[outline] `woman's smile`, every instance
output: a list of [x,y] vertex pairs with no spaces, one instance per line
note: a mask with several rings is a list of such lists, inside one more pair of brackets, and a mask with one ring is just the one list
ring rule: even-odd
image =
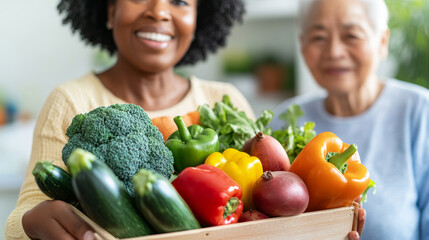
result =
[[140,31],[136,33],[136,34],[140,41],[142,43],[146,46],[153,49],[157,50],[161,50],[166,49],[169,45],[172,39],[173,39],[172,36],[156,32],[140,32]]
[[352,70],[351,68],[345,67],[329,67],[324,69],[325,74],[333,76],[342,76],[351,72]]

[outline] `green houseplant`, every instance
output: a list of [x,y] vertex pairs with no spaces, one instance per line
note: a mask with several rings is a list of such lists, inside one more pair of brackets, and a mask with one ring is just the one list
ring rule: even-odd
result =
[[390,52],[395,59],[397,64],[396,73],[396,78],[406,81],[415,83],[425,87],[429,88],[429,7],[427,0],[386,0],[390,13],[390,20],[389,24],[391,31],[391,37]]

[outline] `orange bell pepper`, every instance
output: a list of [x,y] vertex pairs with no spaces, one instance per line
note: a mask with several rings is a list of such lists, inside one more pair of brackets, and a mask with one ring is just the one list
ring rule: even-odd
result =
[[356,145],[349,145],[345,143],[333,133],[329,132],[325,132],[319,134],[306,144],[302,151],[298,155],[290,167],[290,171],[300,176],[307,186],[309,194],[309,204],[306,211],[310,211],[341,207],[350,205],[353,201],[363,193],[368,186],[370,181],[369,173],[364,165],[361,164]]
[[[177,126],[171,116],[161,116],[152,119],[152,124],[157,127],[163,136],[164,141],[166,142],[169,136],[177,130],[178,130]],[[200,116],[198,111],[191,111],[193,112],[189,112],[185,115],[182,115],[183,121],[185,122],[186,126],[195,125],[200,125]]]

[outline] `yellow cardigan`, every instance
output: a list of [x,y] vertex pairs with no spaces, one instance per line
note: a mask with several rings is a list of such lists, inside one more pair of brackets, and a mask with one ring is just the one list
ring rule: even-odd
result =
[[[50,94],[39,115],[34,132],[32,151],[30,160],[27,169],[23,185],[22,185],[16,207],[8,217],[5,229],[5,235],[6,239],[29,239],[26,235],[23,230],[21,221],[23,214],[39,203],[48,199],[38,188],[35,182],[32,174],[32,170],[36,162],[40,160],[48,160],[59,166],[66,168],[61,158],[62,149],[67,142],[66,130],[70,124],[74,116],[80,113],[85,113],[100,106],[107,106],[118,103],[127,103],[112,94],[93,73],[89,73],[81,78],[73,81],[69,81],[61,84]],[[190,79],[191,86],[190,90],[183,100],[176,105],[169,108],[157,111],[146,111],[150,118],[161,116],[174,116],[196,110],[198,106],[206,103],[213,107],[215,102],[220,101],[224,93],[228,94],[233,104],[246,113],[250,118],[254,119],[254,114],[249,104],[243,95],[230,83],[202,80],[192,76]]]

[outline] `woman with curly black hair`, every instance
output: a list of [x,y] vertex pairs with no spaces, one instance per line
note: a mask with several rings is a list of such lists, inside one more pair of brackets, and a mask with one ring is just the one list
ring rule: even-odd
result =
[[[241,22],[244,11],[244,5],[242,1],[238,0],[223,0],[207,1],[197,0],[197,10],[195,36],[186,54],[175,66],[190,64],[194,64],[201,60],[205,60],[209,52],[215,53],[219,47],[225,46],[227,37],[231,29],[235,22]],[[73,32],[78,32],[83,40],[91,45],[99,45],[102,49],[106,49],[112,54],[116,53],[118,49],[112,34],[113,26],[109,25],[107,12],[108,4],[117,2],[117,0],[107,0],[77,1],[63,0],[58,5],[59,12],[67,14],[63,20],[63,24],[70,24]],[[187,1],[176,1],[179,6]]]
[[32,152],[25,180],[20,193],[17,206],[8,218],[5,234],[7,239],[93,239],[94,235],[88,225],[75,215],[69,205],[60,201],[51,201],[38,189],[31,171],[38,160],[51,160],[56,165],[65,167],[61,157],[61,151],[68,140],[65,133],[74,116],[80,113],[85,113],[100,106],[106,106],[118,103],[133,103],[141,106],[150,117],[181,115],[196,110],[198,106],[206,103],[212,105],[221,99],[222,95],[228,94],[234,104],[253,119],[253,113],[248,103],[241,93],[229,83],[202,80],[195,77],[187,79],[175,74],[174,70],[176,66],[195,63],[206,58],[208,53],[212,53],[226,44],[226,38],[234,24],[241,21],[244,10],[243,2],[238,0],[61,0],[57,8],[64,16],[63,23],[71,25],[73,32],[77,32],[86,43],[105,49],[118,58],[112,67],[101,73],[89,73],[79,79],[62,83],[49,96],[39,116],[34,133]]

